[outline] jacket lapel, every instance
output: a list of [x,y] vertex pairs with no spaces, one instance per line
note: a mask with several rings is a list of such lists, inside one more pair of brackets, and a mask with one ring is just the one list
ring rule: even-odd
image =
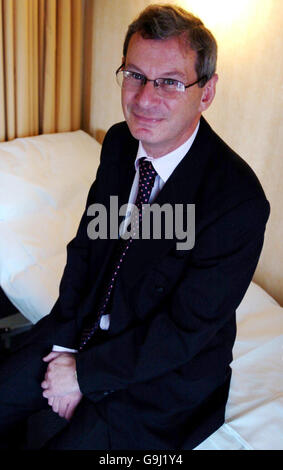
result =
[[135,166],[134,164],[137,153],[138,147],[138,141],[131,136],[130,143],[128,147],[122,151],[121,156],[121,161],[119,167],[119,203],[118,201],[119,209],[123,204],[127,204],[135,175]]
[[[210,138],[213,132],[210,127],[203,118],[201,118],[200,127],[194,143],[187,154],[176,168],[162,189],[154,202],[160,206],[164,204],[171,204],[174,213],[175,204],[183,204],[184,218],[184,227],[186,227],[186,222],[187,204],[195,204],[195,208],[197,213],[198,190],[204,177],[211,151]],[[127,278],[127,283],[131,285],[135,284],[142,275],[154,264],[170,250],[176,248],[176,243],[179,241],[173,228],[173,239],[169,239],[153,240],[155,239],[144,240],[138,239],[133,241],[131,248],[127,255],[127,268],[125,271]]]

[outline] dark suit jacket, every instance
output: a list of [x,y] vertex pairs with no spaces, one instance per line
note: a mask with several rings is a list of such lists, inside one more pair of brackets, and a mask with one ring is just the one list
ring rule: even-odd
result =
[[[106,405],[110,438],[114,449],[182,449],[194,447],[222,424],[229,385],[232,350],[236,332],[235,311],[243,297],[252,278],[262,249],[265,227],[269,214],[269,206],[259,181],[249,166],[216,135],[202,117],[200,127],[191,149],[175,170],[156,199],[155,203],[195,204],[195,246],[190,250],[176,250],[176,240],[134,240],[118,277],[113,297],[110,327],[105,338],[91,344],[77,359],[78,380],[83,394],[98,404]],[[50,315],[39,322],[34,329],[35,337],[48,326],[48,340],[69,347],[76,347],[85,317],[94,313],[105,278],[106,269],[117,241],[108,239],[90,240],[87,235],[87,225],[93,219],[84,212],[77,235],[68,245],[68,259],[60,287],[60,296]],[[105,137],[97,178],[89,192],[87,207],[94,202],[103,204],[108,208],[110,195],[119,195],[119,206],[127,202],[134,176],[134,164],[138,143],[130,134],[126,123],[119,123],[111,128]]]

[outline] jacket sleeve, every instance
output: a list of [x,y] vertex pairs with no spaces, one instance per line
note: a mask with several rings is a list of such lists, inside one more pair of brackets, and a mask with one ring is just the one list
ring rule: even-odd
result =
[[87,229],[90,219],[87,215],[87,210],[89,206],[97,201],[97,193],[101,193],[101,187],[104,187],[111,164],[111,150],[108,149],[111,144],[111,136],[112,132],[111,128],[106,135],[102,147],[100,164],[97,171],[96,178],[90,189],[87,199],[85,209],[80,222],[76,236],[71,240],[67,246],[67,261],[60,284],[59,293],[59,300],[61,308],[61,316],[64,318],[75,318],[79,304],[84,295],[84,291],[87,284],[88,268],[91,239],[89,239]]
[[162,303],[162,308],[150,318],[103,343],[82,352],[77,356],[77,366],[78,378],[82,393],[95,401],[106,390],[120,390],[134,384],[151,380],[188,363],[201,351],[205,348],[221,328],[230,320],[241,301],[252,279],[263,245],[265,227],[270,211],[269,204],[263,195],[244,202],[230,210],[204,228],[199,235],[190,260],[181,281],[174,290],[169,301]]
[[38,331],[49,332],[50,340],[54,343],[67,348],[74,348],[78,334],[77,317],[77,310],[85,291],[87,282],[90,244],[90,240],[87,233],[87,227],[90,220],[87,214],[87,210],[90,204],[96,202],[97,187],[103,186],[105,177],[109,164],[109,154],[111,159],[111,152],[109,152],[109,147],[112,133],[110,129],[105,137],[101,153],[100,164],[97,171],[96,178],[89,191],[84,212],[81,219],[76,235],[67,245],[67,260],[61,280],[59,288],[59,296],[49,315],[42,318],[33,328],[35,334]]

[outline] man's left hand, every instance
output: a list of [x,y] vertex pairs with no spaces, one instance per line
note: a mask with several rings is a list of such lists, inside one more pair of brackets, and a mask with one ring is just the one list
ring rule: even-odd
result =
[[55,413],[56,413],[61,417],[66,419],[69,420],[71,419],[76,408],[82,398],[82,396],[81,392],[72,392],[74,393],[67,394],[62,397],[51,397],[48,399],[48,403],[51,407]]
[[43,396],[47,399],[51,397],[58,397],[75,392],[80,392],[80,390],[76,374],[76,362],[74,354],[66,352],[52,352],[42,359],[49,363],[47,369],[44,379],[40,386],[44,389]]

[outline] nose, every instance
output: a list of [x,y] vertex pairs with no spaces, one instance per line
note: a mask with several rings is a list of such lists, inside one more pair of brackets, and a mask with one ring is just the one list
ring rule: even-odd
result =
[[148,107],[159,102],[160,100],[158,96],[157,90],[154,86],[154,83],[151,81],[147,81],[145,85],[142,85],[136,94],[136,102],[140,105],[144,107]]

